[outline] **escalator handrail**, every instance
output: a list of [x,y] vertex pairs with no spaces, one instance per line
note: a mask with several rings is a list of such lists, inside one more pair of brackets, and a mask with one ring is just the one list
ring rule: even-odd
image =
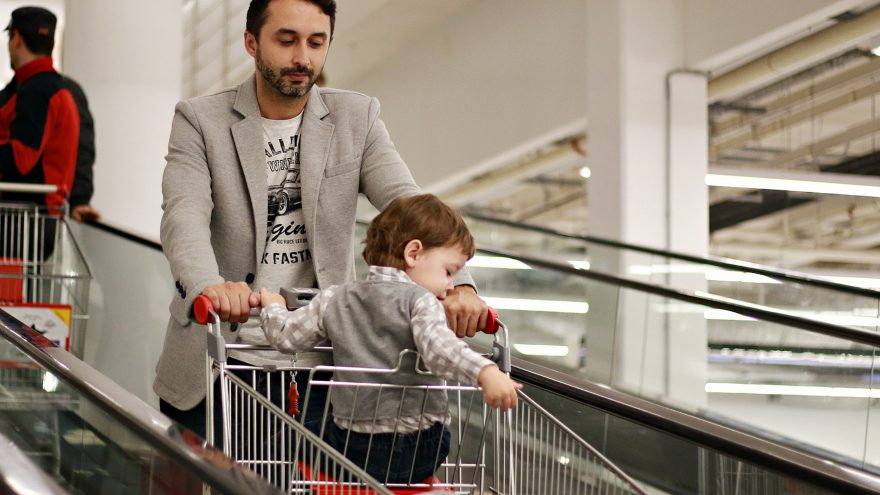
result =
[[495,248],[479,247],[477,252],[494,256],[510,258],[528,265],[537,266],[579,277],[590,279],[655,295],[717,309],[725,310],[760,320],[796,328],[824,335],[880,348],[880,333],[837,325],[794,315],[781,311],[730,301],[708,294],[702,294],[655,285],[592,270],[582,270],[557,261]]
[[151,446],[186,468],[200,479],[223,493],[231,494],[244,493],[281,494],[278,490],[260,478],[231,461],[223,458],[220,452],[200,446],[196,447],[188,445],[181,436],[191,432],[183,432],[168,418],[87,364],[56,346],[41,334],[0,309],[0,337],[10,342],[44,369],[94,402],[106,413],[136,433]]
[[776,472],[844,493],[880,493],[880,477],[865,471],[821,458],[766,440],[672,408],[557,371],[514,357],[512,361],[512,378],[593,407],[616,416],[665,432],[756,465],[769,468]]
[[552,236],[582,241],[605,246],[685,261],[698,264],[709,265],[730,270],[751,273],[775,279],[861,296],[880,299],[880,291],[836,282],[802,273],[723,257],[690,255],[641,245],[612,240],[585,234],[577,234],[562,232],[546,227],[514,221],[480,213],[472,212],[465,212],[466,216],[482,221],[540,233]]

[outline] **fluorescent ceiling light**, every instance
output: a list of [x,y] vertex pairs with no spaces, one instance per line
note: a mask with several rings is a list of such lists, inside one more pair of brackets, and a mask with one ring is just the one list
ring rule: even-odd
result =
[[563,313],[586,314],[590,308],[587,302],[551,300],[523,299],[496,297],[483,297],[482,299],[492,308],[504,310],[546,312]]
[[504,269],[528,270],[532,267],[515,259],[505,257],[483,256],[477,255],[470,259],[466,264],[469,267],[491,268]]
[[[468,267],[485,268],[524,270],[528,270],[532,269],[529,265],[514,259],[505,257],[485,256],[477,255],[470,259],[466,264]],[[585,260],[572,260],[567,262],[575,268],[585,270],[590,270],[590,262]]]
[[880,179],[850,174],[780,172],[764,170],[750,170],[721,167],[712,167],[706,176],[705,183],[710,186],[752,189],[780,190],[784,191],[870,197],[880,197]]
[[766,395],[805,396],[816,397],[859,398],[880,398],[880,389],[844,387],[801,386],[785,385],[751,384],[727,383],[710,383],[705,384],[705,392],[710,393],[739,394]]
[[[842,326],[870,327],[875,328],[880,326],[880,319],[872,316],[861,316],[852,314],[847,312],[819,311],[783,311],[784,313],[795,316]],[[708,320],[751,321],[756,321],[756,319],[738,314],[733,312],[719,309],[710,308],[704,310],[704,318]]]
[[770,284],[778,284],[782,282],[775,279],[765,276],[759,274],[744,272],[720,270],[710,270],[705,273],[705,279],[709,281],[732,282],[747,283]]
[[633,265],[629,270],[631,274],[638,275],[669,274],[694,274],[703,273],[706,280],[713,281],[777,284],[781,282],[762,275],[752,273],[737,271],[718,269],[712,266],[695,264],[654,264],[652,265]]
[[514,349],[524,355],[537,356],[564,357],[568,355],[570,349],[566,346],[554,345],[526,344],[514,344]]
[[45,372],[43,376],[43,381],[42,386],[44,391],[49,392],[56,392],[58,388],[59,384],[59,380],[53,374],[49,372]]
[[868,288],[873,289],[880,288],[880,278],[859,277],[845,276],[830,276],[820,275],[821,278],[835,282],[863,288]]

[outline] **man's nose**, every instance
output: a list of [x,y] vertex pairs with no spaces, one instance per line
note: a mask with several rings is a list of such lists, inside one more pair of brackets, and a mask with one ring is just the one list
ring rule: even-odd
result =
[[302,45],[297,45],[293,51],[292,57],[292,61],[294,64],[309,67],[309,61],[306,48]]

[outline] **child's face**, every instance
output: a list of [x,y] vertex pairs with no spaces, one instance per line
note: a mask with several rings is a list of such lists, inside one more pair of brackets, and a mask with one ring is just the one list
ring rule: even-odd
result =
[[452,276],[465,266],[467,257],[458,246],[443,246],[427,249],[421,248],[406,252],[407,274],[414,282],[423,287],[442,300],[446,297],[447,291],[453,289]]

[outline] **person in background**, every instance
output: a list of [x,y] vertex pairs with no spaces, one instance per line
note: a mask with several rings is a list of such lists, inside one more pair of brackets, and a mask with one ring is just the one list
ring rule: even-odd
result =
[[[9,38],[8,45],[10,60],[16,75],[0,93],[0,180],[7,182],[56,185],[58,189],[55,193],[41,195],[35,202],[50,207],[61,207],[72,188],[77,159],[80,119],[73,95],[63,86],[62,77],[54,70],[52,56],[57,18],[49,11],[39,7],[21,7],[13,11],[7,29]],[[33,195],[18,193],[6,193],[2,199],[12,201],[34,201]]]
[[30,217],[25,227],[29,236],[28,243],[14,237],[21,235],[21,228],[0,232],[0,252],[4,257],[45,260],[54,252],[57,219],[72,188],[77,158],[80,118],[73,96],[62,84],[62,77],[54,70],[52,54],[57,18],[49,11],[40,7],[22,7],[14,10],[7,26],[10,63],[15,73],[14,77],[0,93],[0,181],[29,184],[56,186],[56,192],[45,194],[41,193],[7,192],[2,194],[2,200],[9,202],[36,204],[47,209],[48,215]]
[[[286,353],[303,352],[328,339],[333,344],[334,380],[347,383],[373,383],[419,387],[443,386],[443,379],[482,388],[485,404],[505,410],[516,406],[518,386],[492,362],[471,349],[450,330],[441,302],[453,288],[453,277],[474,254],[474,241],[462,217],[432,194],[397,198],[368,225],[363,256],[369,267],[368,279],[322,289],[304,308],[288,312],[282,295],[262,289],[260,294],[262,326],[269,344]],[[448,457],[450,446],[448,401],[444,390],[351,387],[336,387],[331,397],[335,419],[326,425],[325,441],[383,483],[419,483],[431,476]],[[395,369],[403,350],[417,351],[431,376],[418,372],[413,364],[404,364],[393,375],[364,372],[358,369]]]
[[[221,329],[226,341],[262,345],[266,341],[258,322],[248,322],[249,309],[261,306],[255,288],[325,288],[355,280],[353,244],[358,193],[362,193],[380,211],[396,198],[420,192],[381,119],[379,100],[359,93],[316,86],[333,38],[336,13],[335,0],[252,0],[247,11],[243,45],[256,64],[254,74],[237,87],[180,102],[175,110],[163,178],[163,214],[159,233],[177,291],[170,305],[170,316],[154,385],[163,413],[200,434],[205,432],[205,335],[190,328],[193,300],[201,294],[210,299],[223,322]],[[463,269],[456,277],[456,286],[443,301],[452,329],[460,336],[473,335],[486,324],[487,306],[476,294],[472,278]],[[231,352],[228,359],[259,366],[291,363],[283,354],[268,357],[252,352]],[[301,352],[296,365],[306,367],[327,362],[324,355]],[[319,426],[322,411],[305,410],[306,426]],[[304,395],[306,373],[296,374],[300,395]]]

